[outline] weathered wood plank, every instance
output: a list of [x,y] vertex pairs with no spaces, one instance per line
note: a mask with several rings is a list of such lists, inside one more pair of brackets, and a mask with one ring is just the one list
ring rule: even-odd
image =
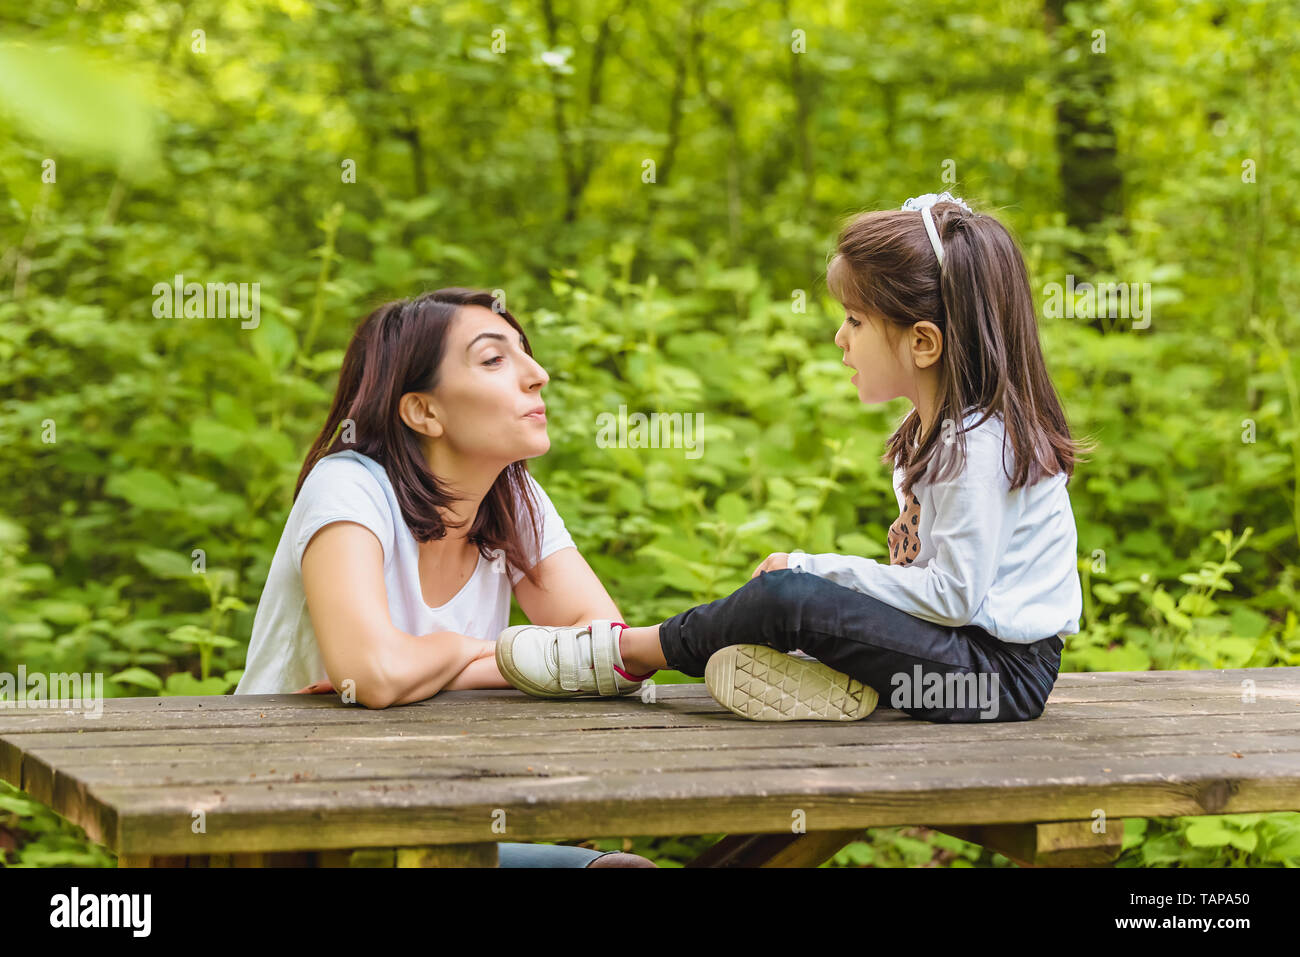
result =
[[[919,822],[973,824],[1088,818],[1100,806],[1110,818],[1300,809],[1300,755],[1235,758],[1215,756],[1169,757],[1155,770],[1148,759],[1113,759],[1106,771],[1092,763],[1058,762],[1008,778],[1006,764],[963,767],[963,781],[955,782],[950,768],[809,768],[766,771],[757,782],[752,771],[646,775],[606,775],[540,779],[496,778],[477,781],[415,781],[396,786],[382,781],[333,786],[316,783],[161,789],[103,788],[96,792],[101,801],[120,809],[117,833],[90,834],[113,849],[211,853],[262,848],[290,850],[366,845],[385,846],[501,840],[560,840],[598,836],[729,832],[762,833],[788,831],[793,810],[804,810],[809,831]],[[207,811],[207,834],[190,832],[191,813],[200,806]],[[493,822],[503,811],[509,823],[509,838],[493,833]]]
[[[907,742],[831,745],[812,743],[788,747],[671,750],[653,748],[653,740],[612,752],[597,751],[538,754],[484,754],[465,757],[442,754],[426,745],[410,744],[376,753],[355,752],[356,761],[325,749],[303,754],[188,755],[185,760],[150,761],[129,752],[89,753],[76,760],[64,751],[56,752],[60,768],[90,790],[105,786],[162,787],[303,781],[336,782],[360,779],[402,781],[435,778],[525,777],[626,772],[647,774],[716,770],[870,766],[877,767],[948,766],[958,778],[964,765],[1005,762],[1009,771],[1024,764],[1092,759],[1103,767],[1116,755],[1156,760],[1165,756],[1194,754],[1259,755],[1300,752],[1300,719],[1298,715],[1287,729],[1257,730],[1186,729],[1184,733],[1128,737],[1100,736],[1086,740],[1048,739],[1019,742],[1010,761],[1003,741],[938,742],[921,750]],[[54,773],[54,762],[39,754],[29,755],[25,782],[32,797],[48,793],[44,784]],[[1272,728],[1266,720],[1254,724]]]
[[1027,722],[937,724],[918,721],[884,724],[871,722],[798,722],[770,723],[728,720],[671,728],[634,726],[601,728],[552,729],[546,723],[504,731],[478,733],[416,730],[394,734],[371,734],[368,729],[334,730],[318,735],[278,736],[273,740],[250,740],[234,735],[199,741],[185,730],[124,732],[111,741],[51,732],[5,740],[9,749],[36,755],[57,755],[80,764],[120,761],[178,763],[251,755],[289,758],[302,755],[435,753],[453,755],[492,755],[600,752],[614,745],[661,750],[707,749],[808,745],[909,744],[928,746],[987,741],[1021,742],[1148,737],[1256,730],[1292,730],[1300,720],[1300,708],[1280,711],[1252,710],[1231,714],[1131,715],[1060,720],[1046,717]]
[[[1243,733],[1262,729],[1295,730],[1297,713],[1252,713],[1234,716],[1158,716],[1123,720],[1081,719],[1065,724],[1049,722],[1045,717],[1033,722],[990,724],[936,725],[916,721],[883,729],[866,722],[769,724],[741,721],[721,723],[710,729],[680,729],[669,733],[643,729],[493,736],[467,735],[425,735],[307,739],[301,742],[258,742],[255,748],[245,742],[150,745],[157,732],[140,732],[115,747],[87,748],[79,736],[42,734],[44,744],[22,757],[13,742],[0,741],[0,748],[9,751],[5,778],[35,796],[49,793],[51,768],[81,769],[126,761],[157,767],[175,766],[180,777],[186,767],[198,762],[219,763],[228,756],[256,755],[291,762],[298,756],[321,758],[321,771],[328,771],[327,762],[364,761],[373,757],[430,754],[443,759],[476,762],[489,757],[606,754],[616,751],[662,753],[696,750],[715,751],[778,747],[900,744],[929,749],[974,742],[999,742],[1018,749],[1034,742],[1051,741],[1073,744],[1095,738],[1122,750],[1126,739],[1158,737],[1164,735]],[[67,741],[79,747],[60,748]]]
[[[639,698],[540,701],[510,690],[447,691],[425,701],[378,711],[343,705],[335,695],[259,695],[105,699],[101,718],[64,714],[62,710],[0,708],[0,734],[67,728],[69,719],[76,719],[86,731],[144,727],[211,727],[266,723],[304,724],[356,720],[356,715],[371,715],[383,720],[446,723],[460,721],[527,720],[544,714],[548,719],[610,717],[616,719],[632,710],[654,709],[658,703],[702,706],[708,711],[716,711],[703,684],[656,686],[657,704],[644,704]],[[1280,697],[1295,701],[1299,668],[1269,668],[1211,672],[1063,673],[1059,678],[1048,705],[1069,703],[1150,700],[1193,700],[1202,695],[1241,702],[1241,680],[1248,678],[1256,683],[1256,698]]]
[[[229,729],[274,729],[271,734],[283,737],[305,734],[313,729],[350,728],[373,729],[373,733],[503,733],[544,723],[558,730],[625,727],[703,727],[731,715],[711,701],[709,707],[686,711],[664,702],[654,705],[627,703],[617,712],[595,711],[584,714],[535,712],[486,713],[449,720],[443,714],[429,720],[392,720],[393,711],[367,711],[339,705],[329,710],[314,709],[255,712],[253,719],[232,719],[229,712],[196,712],[190,717],[178,711],[146,716],[106,714],[100,721],[45,715],[38,720],[24,714],[21,721],[0,717],[0,735],[18,742],[39,734],[78,734],[95,744],[110,740],[103,734],[179,730],[216,733]],[[1245,713],[1255,710],[1283,711],[1300,710],[1300,691],[1259,690],[1254,703],[1242,703],[1237,695],[1211,695],[1199,692],[1154,698],[1135,695],[1109,700],[1090,700],[1083,697],[1053,699],[1040,720],[1077,716],[1083,708],[1094,717],[1132,714]],[[872,724],[890,721],[924,723],[883,705],[866,720]]]
[[[455,707],[447,706],[439,697],[417,704],[381,709],[367,709],[331,699],[327,706],[297,707],[289,705],[259,709],[171,709],[163,711],[116,710],[111,706],[120,699],[107,699],[101,718],[41,710],[0,712],[0,734],[19,734],[53,730],[79,730],[89,733],[113,730],[178,727],[210,727],[309,726],[315,724],[366,722],[404,727],[412,725],[464,726],[493,721],[518,722],[542,719],[579,721],[622,720],[657,709],[685,716],[704,710],[715,713],[718,709],[711,697],[662,699],[652,705],[635,698],[544,701],[513,692],[502,692],[513,696],[508,700],[486,701],[471,708],[461,702]],[[322,696],[300,699],[320,702]],[[471,692],[450,692],[446,694],[467,694]]]
[[[783,745],[791,767],[869,764],[876,767],[949,766],[957,779],[964,764],[1002,761],[1011,772],[1028,761],[1046,766],[1063,760],[1089,760],[1103,768],[1114,755],[1151,758],[1172,754],[1266,755],[1293,748],[1300,737],[1295,716],[1275,722],[1258,715],[1232,728],[1219,719],[1185,719],[1165,725],[1165,734],[1155,734],[1145,725],[1128,729],[1129,735],[1111,735],[1076,726],[1069,736],[1056,735],[1014,742],[1014,754],[1001,752],[1008,744],[1002,739],[916,742],[826,737],[823,741],[810,725],[795,744],[776,738],[754,737],[717,751],[709,746],[713,739],[691,745],[662,743],[653,736],[597,741],[586,738],[565,746],[560,740],[494,753],[479,747],[469,754],[429,741],[390,742],[367,749],[279,754],[235,752],[232,772],[230,749],[187,749],[182,757],[144,759],[143,748],[100,751],[93,749],[38,751],[23,758],[21,778],[12,783],[73,819],[107,813],[106,807],[86,803],[85,789],[120,782],[171,787],[192,784],[249,783],[263,768],[261,783],[280,784],[296,780],[335,781],[353,779],[483,778],[497,776],[598,775],[620,770],[645,773],[690,769],[767,768],[780,764]],[[843,732],[845,726],[832,724],[827,731]]]
[[814,728],[818,734],[927,734],[948,739],[978,727],[978,736],[1014,739],[1036,738],[1051,733],[1083,734],[1084,723],[1138,719],[1151,722],[1153,728],[1199,716],[1217,716],[1228,722],[1264,715],[1300,715],[1300,705],[1284,701],[1261,701],[1251,705],[1204,705],[1176,707],[1159,702],[1122,702],[1103,706],[1073,705],[1060,707],[1031,722],[995,722],[954,725],[907,719],[892,722],[884,729],[874,715],[858,723],[772,723],[747,721],[719,708],[717,713],[693,719],[656,714],[641,722],[601,727],[577,722],[577,726],[561,727],[543,717],[534,723],[510,723],[506,730],[405,727],[364,722],[310,727],[228,727],[216,731],[200,728],[100,732],[89,738],[74,731],[0,735],[0,767],[8,778],[16,764],[12,752],[64,747],[175,746],[229,747],[235,745],[265,745],[281,742],[381,742],[385,740],[437,740],[451,747],[473,747],[501,736],[542,748],[545,741],[570,738],[599,730],[600,734],[672,730],[664,742],[678,739],[693,732],[712,735],[747,734],[765,738],[799,734],[801,729]]
[[1259,684],[1267,682],[1295,682],[1297,667],[1282,667],[1223,669],[1184,669],[1126,672],[1062,672],[1059,676],[1060,682],[1066,685],[1083,684],[1095,686],[1118,685],[1122,686],[1145,685],[1155,685],[1165,683],[1184,683],[1208,679],[1239,681],[1248,678]]

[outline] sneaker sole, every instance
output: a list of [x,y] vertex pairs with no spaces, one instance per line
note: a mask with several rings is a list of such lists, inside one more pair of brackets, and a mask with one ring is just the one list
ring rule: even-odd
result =
[[717,702],[739,716],[760,721],[818,720],[851,721],[867,717],[878,704],[878,693],[869,686],[816,660],[796,658],[770,647],[761,645],[734,645],[721,649],[710,657],[705,670],[705,684]]

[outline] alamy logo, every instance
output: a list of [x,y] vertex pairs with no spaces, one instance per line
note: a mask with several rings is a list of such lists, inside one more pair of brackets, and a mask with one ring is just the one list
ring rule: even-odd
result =
[[1131,329],[1145,329],[1151,326],[1151,284],[1104,282],[1095,285],[1087,282],[1076,283],[1074,274],[1067,274],[1065,286],[1057,282],[1047,282],[1043,288],[1044,301],[1043,312],[1044,318],[1121,318],[1134,320],[1131,324]]
[[51,899],[50,926],[56,928],[132,928],[134,937],[148,937],[151,930],[151,894],[95,894],[81,895],[78,886],[72,886],[70,894],[56,894]]
[[157,318],[238,318],[251,321],[241,323],[242,329],[256,329],[260,322],[260,282],[248,283],[210,283],[185,282],[183,274],[176,274],[172,283],[160,282],[151,287],[154,296],[153,315]]
[[103,713],[103,673],[27,673],[25,665],[19,665],[16,675],[0,671],[0,709],[11,708],[82,709],[87,717],[100,718]]
[[919,664],[913,666],[912,673],[898,672],[891,677],[892,692],[891,707],[898,709],[936,709],[953,710],[977,707],[981,709],[980,718],[995,720],[999,710],[999,675],[995,673],[961,673],[923,672]]
[[702,426],[703,413],[669,413],[653,412],[648,416],[640,411],[628,415],[626,405],[620,405],[617,416],[609,412],[600,413],[596,418],[597,432],[597,446],[601,448],[685,448],[688,460],[702,457],[702,450],[698,448],[699,436]]

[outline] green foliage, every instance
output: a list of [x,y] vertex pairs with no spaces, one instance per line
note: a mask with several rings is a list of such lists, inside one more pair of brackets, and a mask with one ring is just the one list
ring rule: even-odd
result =
[[0,780],[0,866],[25,867],[115,867],[116,858],[103,847],[87,839],[83,830],[60,817],[41,803],[31,799]]
[[[675,17],[642,0],[583,0],[549,24],[534,4],[480,0],[450,6],[197,0],[185,6],[39,0],[0,34],[0,476],[0,671],[103,672],[108,696],[227,693],[238,682],[254,613],[306,448],[322,424],[350,332],[374,303],[450,284],[503,289],[547,370],[551,452],[530,464],[628,621],[656,621],[740,587],[766,553],[797,548],[881,557],[896,505],[880,453],[907,402],[866,409],[856,401],[832,340],[841,314],[824,294],[823,267],[843,215],[944,187],[997,214],[1021,237],[1036,298],[1087,263],[1088,281],[1151,282],[1151,326],[1043,316],[1043,348],[1073,431],[1100,443],[1071,479],[1086,610],[1064,653],[1065,669],[1232,668],[1300,664],[1300,436],[1294,243],[1300,184],[1285,146],[1300,137],[1294,24],[1270,5],[1124,0],[1067,4],[1068,27],[1053,33],[1038,2],[807,5],[794,21],[777,6],[708,0]],[[1125,823],[1134,830],[1124,865],[1295,863],[1293,818],[1281,815]],[[1087,162],[1107,136],[1056,128],[1064,91],[1108,121],[1123,176],[1123,216],[1088,224],[1072,220],[1061,168]],[[155,317],[151,290],[181,272],[187,280],[260,283],[260,321]],[[601,448],[595,418],[621,408],[703,414],[698,459],[679,449]],[[999,864],[923,829],[877,829],[835,859],[838,865]],[[27,864],[102,854],[26,799],[8,798]],[[1077,66],[1093,19],[1107,24],[1108,87],[1082,89]],[[706,837],[637,844],[679,862]],[[793,30],[805,31],[808,52],[792,53]]]
[[1165,820],[1129,819],[1125,821],[1124,849],[1116,865],[1120,867],[1300,867],[1300,812],[1184,817]]
[[[1248,526],[1239,537],[1224,529],[1211,535],[1226,551],[1223,560],[1204,559],[1196,570],[1179,574],[1177,580],[1187,586],[1176,599],[1164,585],[1155,583],[1148,572],[1113,581],[1093,578],[1100,558],[1080,560],[1079,565],[1086,598],[1082,630],[1068,639],[1062,661],[1062,670],[1115,671],[1188,668],[1217,669],[1300,664],[1300,642],[1294,610],[1288,610],[1286,620],[1279,628],[1264,614],[1245,604],[1225,605],[1213,596],[1233,590],[1228,575],[1243,571],[1234,558],[1254,532]],[[1129,609],[1137,607],[1139,620],[1129,624]]]

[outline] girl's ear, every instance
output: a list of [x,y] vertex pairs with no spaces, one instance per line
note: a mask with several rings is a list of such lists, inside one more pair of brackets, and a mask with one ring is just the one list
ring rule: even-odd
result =
[[943,335],[937,325],[925,320],[917,322],[910,327],[908,334],[913,361],[918,368],[926,368],[939,362],[943,348]]

